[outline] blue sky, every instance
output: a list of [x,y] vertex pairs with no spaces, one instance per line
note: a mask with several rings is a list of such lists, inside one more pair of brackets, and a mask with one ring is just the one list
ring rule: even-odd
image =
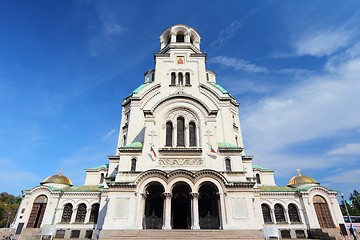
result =
[[107,163],[107,156],[115,153],[121,110],[121,102],[129,93],[143,82],[143,72],[154,68],[153,53],[159,51],[159,37],[163,30],[175,24],[182,23],[194,27],[202,37],[201,50],[208,54],[207,68],[216,72],[218,82],[232,93],[240,103],[240,116],[246,153],[254,156],[254,164],[275,169],[277,185],[285,185],[299,167],[304,175],[310,175],[325,186],[348,194],[354,189],[359,190],[360,164],[360,34],[360,1],[339,1],[133,1],[2,1],[0,5],[0,165],[0,192],[5,191],[18,195],[22,190],[34,187],[48,176],[59,172],[59,168],[77,185],[83,184],[85,177],[85,168]]

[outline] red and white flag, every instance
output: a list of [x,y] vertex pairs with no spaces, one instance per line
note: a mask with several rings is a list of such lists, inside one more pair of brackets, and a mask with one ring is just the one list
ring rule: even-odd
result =
[[157,155],[152,145],[150,143],[150,151],[154,158],[158,157],[157,156]]

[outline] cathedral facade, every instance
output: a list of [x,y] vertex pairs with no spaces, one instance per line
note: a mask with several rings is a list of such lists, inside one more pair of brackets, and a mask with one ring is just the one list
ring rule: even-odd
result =
[[120,230],[157,229],[161,230],[184,229],[209,229],[245,231],[255,238],[262,238],[268,231],[283,237],[307,237],[311,229],[319,229],[330,232],[338,231],[339,224],[344,222],[336,196],[337,192],[323,187],[311,177],[301,175],[300,170],[289,182],[287,186],[276,186],[274,178],[274,170],[252,164],[253,157],[245,153],[239,118],[239,103],[227,90],[217,83],[217,76],[213,71],[206,69],[206,54],[200,50],[201,37],[195,29],[185,25],[174,25],[163,32],[160,37],[160,51],[154,55],[155,69],[145,72],[144,82],[122,102],[122,114],[116,154],[108,157],[108,163],[98,167],[86,169],[86,178],[83,186],[73,186],[72,181],[60,173],[47,178],[39,185],[30,190],[26,190],[15,221],[14,230],[19,235],[28,236],[36,234],[53,235],[59,238],[96,238],[105,239],[118,234]]

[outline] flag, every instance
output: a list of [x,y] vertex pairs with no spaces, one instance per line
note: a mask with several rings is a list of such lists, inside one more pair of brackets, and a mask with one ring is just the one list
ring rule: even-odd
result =
[[157,156],[155,151],[152,145],[150,143],[150,151],[153,155],[155,159]]
[[209,145],[210,149],[210,153],[214,154],[218,154],[217,153],[211,145]]

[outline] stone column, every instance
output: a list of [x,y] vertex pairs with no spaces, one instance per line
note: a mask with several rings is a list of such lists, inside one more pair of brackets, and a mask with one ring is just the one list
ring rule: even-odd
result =
[[192,210],[192,229],[200,229],[199,222],[199,208],[198,203],[199,193],[195,192],[190,193],[190,194],[192,197],[191,212]]
[[164,220],[163,229],[171,229],[171,205],[172,193],[164,192],[163,194],[165,198],[164,207],[164,211],[163,216]]
[[140,195],[138,203],[139,209],[138,213],[137,220],[136,222],[138,227],[143,227],[141,228],[145,229],[145,225],[144,221],[146,202],[147,194],[145,193],[140,193]]

